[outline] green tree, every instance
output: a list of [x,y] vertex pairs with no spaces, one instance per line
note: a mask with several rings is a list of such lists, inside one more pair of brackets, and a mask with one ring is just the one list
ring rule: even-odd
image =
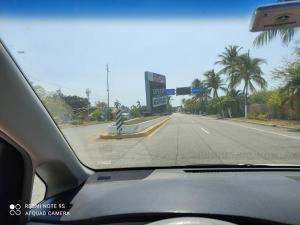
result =
[[296,62],[289,63],[284,67],[280,69],[275,70],[274,73],[276,78],[280,78],[284,80],[284,85],[283,90],[287,91],[287,97],[283,100],[283,104],[288,103],[292,108],[296,107],[297,113],[297,117],[299,120],[300,116],[300,62],[298,61],[294,61]]
[[92,113],[92,117],[94,120],[101,121],[103,118],[103,112],[101,108],[96,108]]
[[130,108],[130,115],[133,117],[140,117],[141,115],[140,110],[136,105],[132,105]]
[[90,104],[87,98],[83,98],[75,95],[69,95],[67,96],[63,94],[62,93],[59,89],[58,91],[58,94],[73,110],[77,112],[80,111],[86,111],[88,107]]
[[276,89],[268,92],[268,96],[266,104],[267,104],[268,108],[268,114],[273,118],[282,118],[283,114],[283,110],[284,108],[282,103],[284,99],[284,96],[281,89],[279,88]]
[[96,107],[102,109],[107,108],[107,104],[108,103],[99,101],[97,102],[96,103]]
[[195,87],[200,89],[200,93],[195,94],[192,98],[194,99],[194,103],[197,105],[195,107],[196,109],[198,115],[202,110],[202,112],[206,112],[207,110],[207,106],[209,97],[209,93],[204,82],[203,82],[197,78],[195,79],[194,79],[192,83],[192,87]]
[[218,94],[218,90],[222,90],[225,91],[226,89],[224,86],[223,80],[221,78],[220,73],[215,73],[215,71],[214,70],[210,70],[206,72],[205,71],[204,75],[206,79],[205,82],[205,84],[209,93],[212,94],[213,98],[218,100],[220,106],[219,107],[221,111],[223,118],[224,116],[224,114],[222,106],[222,102]]
[[245,118],[249,117],[248,116],[248,96],[249,92],[253,92],[256,91],[255,85],[259,85],[258,86],[263,89],[266,88],[267,84],[266,80],[263,77],[263,72],[261,68],[262,63],[263,64],[267,62],[263,59],[257,58],[252,58],[250,57],[250,53],[248,50],[248,53],[243,54],[238,57],[236,66],[234,71],[229,81],[229,87],[231,88],[235,88],[241,84],[242,82],[243,84],[244,103],[245,111],[244,109]]
[[262,90],[263,91],[259,91],[252,93],[249,97],[249,103],[252,104],[266,104],[268,100],[270,95],[270,91]]

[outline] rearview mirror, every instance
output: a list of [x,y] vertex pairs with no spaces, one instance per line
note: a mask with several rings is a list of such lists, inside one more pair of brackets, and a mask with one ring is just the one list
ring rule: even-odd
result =
[[264,31],[269,30],[286,28],[299,27],[300,25],[300,1],[288,1],[290,2],[285,2],[268,5],[258,7],[255,12],[252,18],[250,29],[251,32]]

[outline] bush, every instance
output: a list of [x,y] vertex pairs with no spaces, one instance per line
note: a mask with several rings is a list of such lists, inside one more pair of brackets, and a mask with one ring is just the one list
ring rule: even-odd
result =
[[270,119],[270,115],[268,114],[258,114],[257,117],[258,120],[269,120]]
[[83,120],[73,120],[71,124],[74,125],[79,125],[83,124]]
[[102,119],[102,113],[100,109],[101,108],[98,108],[95,110],[94,111],[92,114],[92,120],[94,120],[101,121]]

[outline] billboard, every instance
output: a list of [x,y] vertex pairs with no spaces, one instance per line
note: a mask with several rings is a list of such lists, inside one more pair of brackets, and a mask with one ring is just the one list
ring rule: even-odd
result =
[[151,72],[146,71],[145,74],[145,81],[146,95],[147,111],[151,113],[161,113],[166,112],[167,101],[167,97],[165,92],[166,90],[166,77],[163,75]]

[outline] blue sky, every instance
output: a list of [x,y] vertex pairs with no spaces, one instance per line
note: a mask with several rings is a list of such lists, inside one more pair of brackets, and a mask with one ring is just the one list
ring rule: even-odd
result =
[[[209,2],[199,7],[199,1],[188,1],[188,6],[176,1],[173,5],[166,1],[158,7],[159,2],[154,0],[136,4],[132,1],[125,7],[122,1],[114,1],[110,4],[106,1],[89,1],[89,5],[74,11],[81,3],[75,2],[70,8],[67,1],[63,1],[54,8],[44,9],[45,5],[37,4],[33,7],[26,6],[23,10],[17,9],[13,3],[0,2],[0,12],[5,12],[0,20],[0,35],[27,75],[36,84],[40,84],[49,90],[53,91],[60,88],[64,93],[85,96],[85,88],[91,89],[91,101],[106,100],[106,79],[105,66],[107,62],[110,67],[110,85],[112,102],[117,99],[123,104],[128,105],[135,104],[138,99],[145,104],[144,71],[150,71],[167,75],[167,88],[175,88],[181,86],[188,86],[194,78],[203,78],[202,74],[207,70],[214,68],[219,69],[214,63],[217,59],[217,55],[223,51],[225,46],[232,44],[243,46],[246,52],[249,48],[252,55],[256,57],[265,58],[269,63],[263,67],[266,78],[269,82],[269,88],[274,87],[278,84],[271,79],[270,71],[281,64],[284,58],[291,58],[291,45],[287,47],[282,45],[278,39],[269,45],[259,49],[253,48],[252,42],[257,34],[249,32],[249,27],[252,8],[258,3],[266,3],[266,1],[242,1],[247,5],[241,5],[241,1],[233,1],[229,4],[219,1],[214,1],[215,5]],[[175,97],[174,104],[180,104],[181,97]],[[144,11],[144,15],[132,14],[132,10],[140,13]],[[201,11],[205,12],[200,17],[197,13]],[[168,16],[163,12],[169,12]],[[145,10],[147,3],[149,7]]]

